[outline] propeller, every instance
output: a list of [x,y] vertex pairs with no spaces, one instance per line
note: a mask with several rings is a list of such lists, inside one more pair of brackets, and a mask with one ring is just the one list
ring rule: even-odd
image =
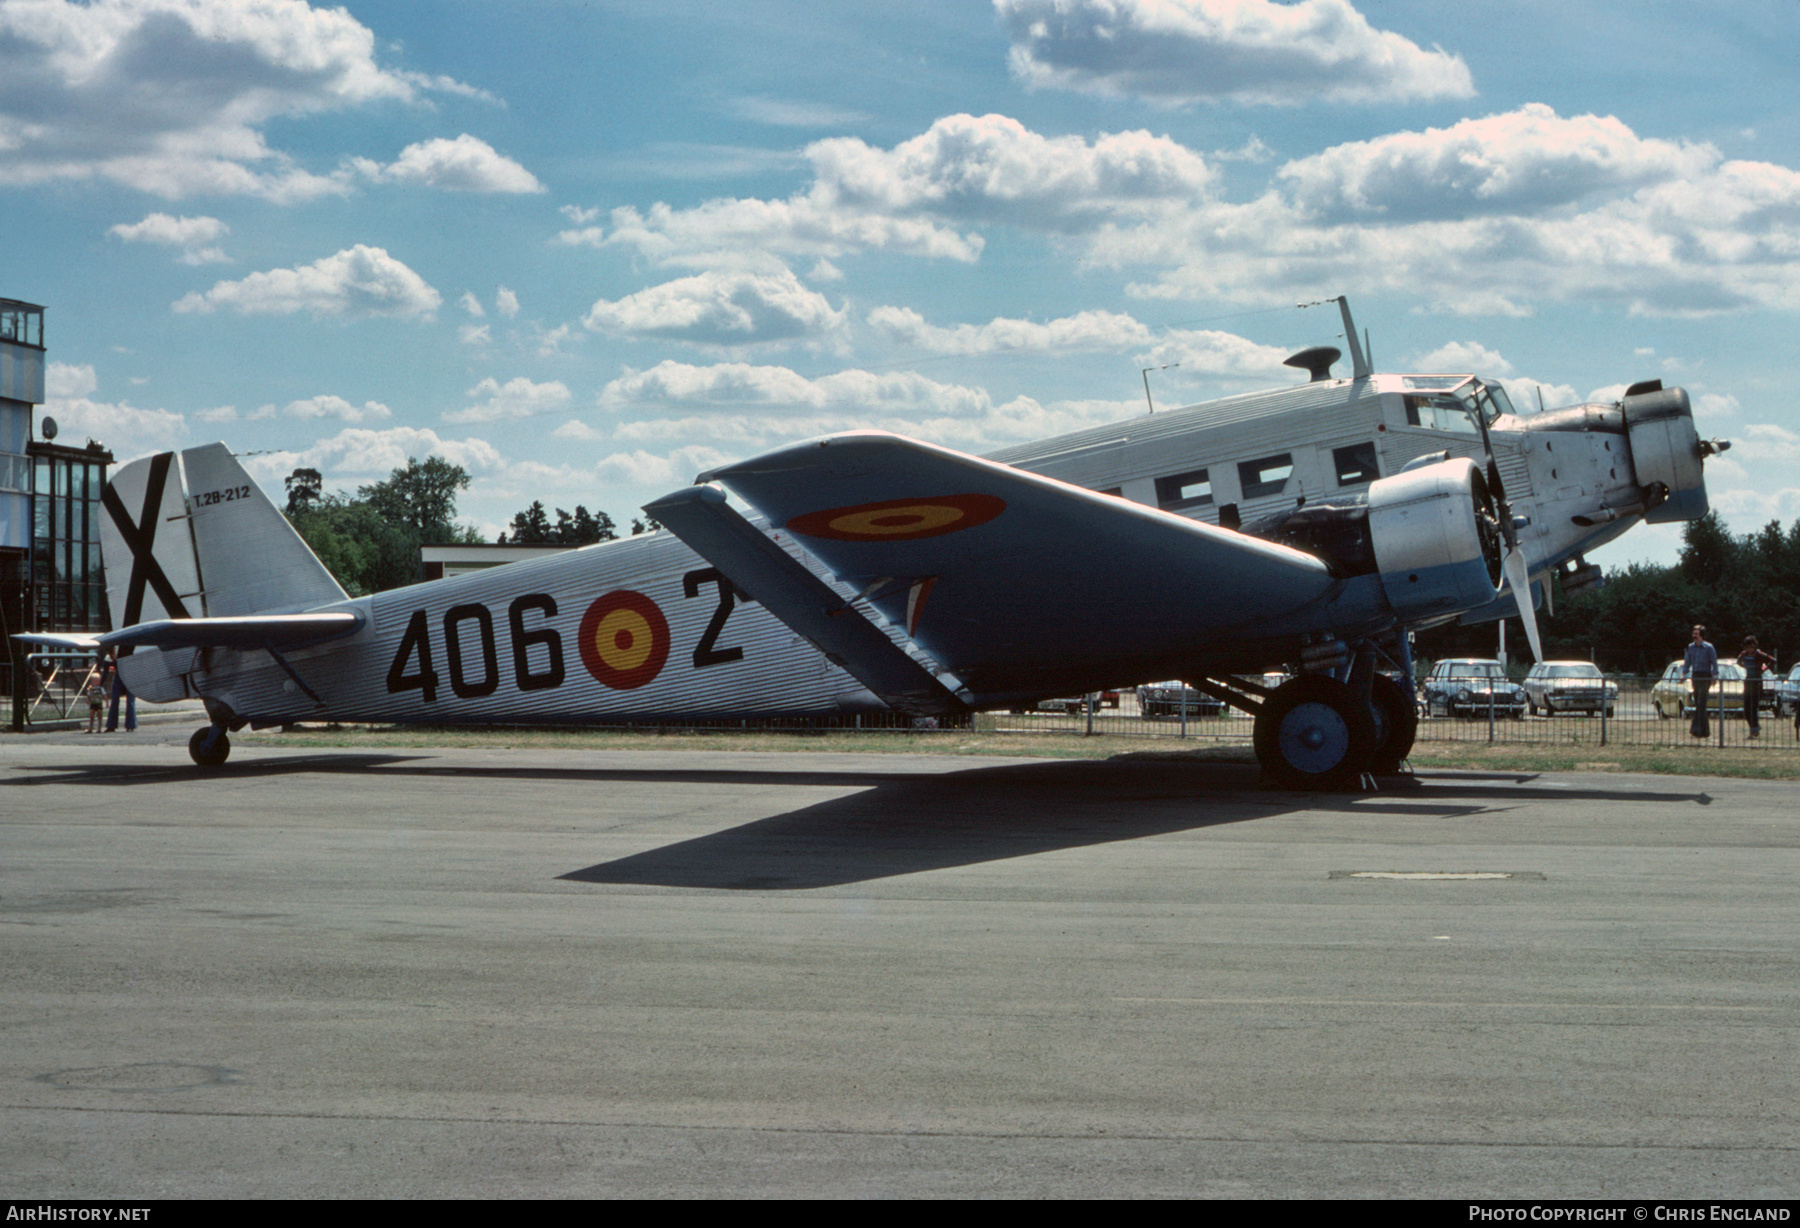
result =
[[1485,418],[1478,403],[1473,410],[1480,431],[1487,462],[1487,477],[1497,516],[1500,533],[1507,549],[1502,566],[1507,585],[1511,590],[1535,660],[1542,661],[1544,656],[1530,592],[1529,568],[1521,547],[1510,503],[1506,495]]

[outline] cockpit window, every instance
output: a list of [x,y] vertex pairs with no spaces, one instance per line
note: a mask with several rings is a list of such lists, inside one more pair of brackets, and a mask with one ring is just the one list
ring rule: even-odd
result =
[[1439,431],[1466,434],[1479,434],[1479,427],[1471,415],[1469,407],[1458,397],[1448,394],[1423,395],[1409,394],[1404,397],[1407,423],[1411,425]]
[[1487,419],[1491,426],[1495,417],[1503,415],[1514,415],[1516,412],[1505,389],[1497,384],[1481,384],[1486,403],[1483,408],[1491,407],[1492,411]]

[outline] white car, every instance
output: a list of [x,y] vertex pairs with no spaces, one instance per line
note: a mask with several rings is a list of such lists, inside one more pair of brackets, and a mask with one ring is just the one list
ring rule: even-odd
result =
[[1559,712],[1586,712],[1591,714],[1603,711],[1612,717],[1619,692],[1617,684],[1606,681],[1598,667],[1592,663],[1577,661],[1550,661],[1534,664],[1523,681],[1530,714],[1552,716]]

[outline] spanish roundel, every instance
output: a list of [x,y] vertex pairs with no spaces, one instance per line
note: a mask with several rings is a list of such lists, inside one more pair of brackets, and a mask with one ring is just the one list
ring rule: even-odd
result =
[[657,677],[667,660],[670,649],[670,631],[665,617],[655,602],[638,592],[618,589],[595,600],[583,616],[577,636],[582,663],[597,680],[611,689],[630,690],[645,686]]
[[789,519],[785,528],[800,535],[844,541],[889,542],[918,540],[960,531],[992,521],[1007,508],[1004,500],[987,494],[962,494],[891,500],[816,511]]

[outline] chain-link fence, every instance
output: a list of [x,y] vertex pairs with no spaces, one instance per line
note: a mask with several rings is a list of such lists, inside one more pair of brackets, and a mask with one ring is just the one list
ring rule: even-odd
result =
[[[1484,696],[1474,702],[1421,708],[1419,742],[1498,742],[1545,745],[1566,744],[1668,746],[1698,742],[1692,685],[1677,679],[1608,674],[1604,696],[1567,704],[1552,693],[1540,699],[1520,690],[1514,700]],[[1139,696],[1129,691],[1107,698],[1096,697],[1091,714],[1084,698],[1052,700],[1033,710],[976,715],[975,728],[996,732],[1099,734],[1249,743],[1254,721],[1246,714],[1189,691],[1189,709],[1185,714],[1167,700],[1166,689],[1140,707]],[[1745,718],[1745,684],[1730,679],[1714,685],[1708,693],[1704,740],[1713,746],[1800,748],[1795,696],[1772,678],[1762,685],[1754,706],[1755,724]]]

